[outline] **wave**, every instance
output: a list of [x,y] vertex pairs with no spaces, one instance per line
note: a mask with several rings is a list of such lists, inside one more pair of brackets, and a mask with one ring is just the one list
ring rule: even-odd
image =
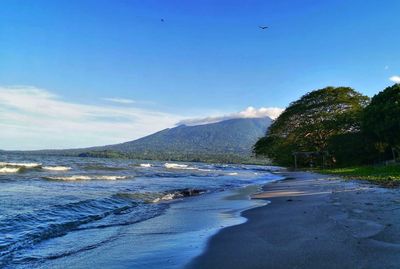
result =
[[4,166],[8,167],[8,166],[12,167],[16,167],[31,168],[40,168],[42,164],[40,163],[23,163],[7,162],[0,162],[0,166]]
[[3,167],[1,168],[0,169],[0,173],[16,173],[20,172],[21,168],[22,167]]
[[198,189],[184,188],[186,189],[179,189],[162,192],[143,192],[123,193],[119,193],[115,195],[118,197],[128,199],[138,200],[142,201],[146,203],[158,203],[164,201],[169,201],[181,198],[195,196],[200,195],[206,192],[206,190]]
[[154,217],[160,214],[164,207],[157,207],[147,208],[150,206],[145,204],[140,205],[137,201],[120,197],[108,197],[108,198],[84,200],[72,203],[62,205],[58,205],[42,210],[38,210],[30,213],[17,215],[9,219],[4,219],[0,221],[0,234],[8,234],[18,232],[15,237],[9,237],[1,240],[0,251],[1,255],[7,255],[24,248],[48,239],[64,236],[72,231],[100,228],[132,224],[147,219]]
[[232,172],[227,174],[230,176],[235,176],[239,174],[236,172]]
[[159,172],[157,173],[146,175],[139,175],[142,177],[147,177],[154,178],[152,177],[163,178],[176,178],[195,177],[213,177],[226,176],[223,174],[214,174],[196,173],[170,173],[164,172],[166,173]]
[[161,197],[165,194],[164,193],[152,192],[121,192],[114,195],[117,197],[127,199],[138,200],[147,203],[151,203],[156,199]]
[[163,201],[169,201],[181,198],[195,196],[202,194],[206,192],[205,190],[193,189],[192,189],[186,188],[188,189],[183,189],[177,190],[170,192],[164,193],[164,195],[153,200],[152,203],[157,203]]
[[65,166],[43,166],[42,168],[43,170],[56,171],[67,171],[72,169],[71,167]]
[[213,172],[217,170],[207,169],[200,168],[197,170],[205,172]]
[[88,170],[95,170],[112,171],[118,171],[125,170],[125,168],[117,167],[113,167],[102,165],[85,165],[84,164],[83,169]]
[[31,170],[35,170],[39,171],[41,170],[54,171],[58,171],[58,172],[71,170],[73,168],[66,166],[44,166],[43,167],[41,163],[20,163],[4,162],[0,162],[0,173],[12,173],[27,172]]
[[147,168],[153,167],[152,166],[152,164],[148,163],[143,163],[145,164],[140,164],[140,167]]
[[104,175],[73,175],[71,176],[53,176],[43,177],[43,178],[48,180],[63,181],[76,181],[95,180],[114,180],[125,179],[128,177],[126,176]]
[[198,168],[192,167],[187,166],[189,165],[183,164],[169,163],[165,163],[164,166],[165,168],[170,169],[175,169],[190,170],[194,170]]

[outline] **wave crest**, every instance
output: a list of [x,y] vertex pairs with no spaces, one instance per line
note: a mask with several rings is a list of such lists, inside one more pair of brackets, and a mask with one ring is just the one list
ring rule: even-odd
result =
[[189,165],[183,164],[169,163],[165,163],[164,166],[165,168],[170,169],[175,169],[190,170],[194,170],[198,168],[192,167],[187,166]]
[[20,172],[20,169],[22,168],[18,167],[4,167],[0,168],[0,173],[16,173]]
[[205,190],[193,189],[192,189],[186,188],[188,189],[183,189],[172,191],[173,192],[164,193],[164,195],[153,200],[152,203],[156,203],[164,201],[169,201],[181,198],[195,196],[200,195],[206,192]]
[[42,164],[40,163],[24,163],[8,162],[0,162],[0,166],[11,167],[15,167],[32,168],[40,168]]
[[43,166],[42,168],[43,170],[56,171],[67,171],[72,169],[71,167],[65,166]]
[[126,179],[127,177],[128,176],[123,176],[105,175],[75,175],[71,176],[63,176],[45,177],[43,178],[48,180],[63,181],[76,181],[95,180],[113,180]]

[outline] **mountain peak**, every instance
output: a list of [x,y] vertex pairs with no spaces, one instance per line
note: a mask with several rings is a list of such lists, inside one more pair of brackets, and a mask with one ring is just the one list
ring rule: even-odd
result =
[[111,150],[133,155],[137,158],[146,158],[168,160],[172,159],[179,160],[185,160],[186,156],[190,156],[189,159],[197,157],[202,161],[204,156],[218,156],[233,155],[243,157],[248,157],[251,155],[252,147],[257,140],[264,135],[272,120],[268,117],[260,118],[234,118],[212,123],[190,126],[192,125],[181,124],[173,128],[167,129],[139,139],[119,144],[96,148],[96,150]]

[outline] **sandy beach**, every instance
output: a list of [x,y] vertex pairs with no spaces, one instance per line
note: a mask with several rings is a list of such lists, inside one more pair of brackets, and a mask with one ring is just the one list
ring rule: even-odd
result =
[[266,185],[262,193],[254,195],[253,199],[266,199],[272,202],[265,206],[245,211],[242,215],[248,219],[246,223],[224,229],[211,238],[205,252],[190,263],[187,268],[294,268],[400,268],[400,193],[399,189],[388,189],[360,181],[345,181],[340,178],[312,173],[304,172],[280,172],[287,179]]

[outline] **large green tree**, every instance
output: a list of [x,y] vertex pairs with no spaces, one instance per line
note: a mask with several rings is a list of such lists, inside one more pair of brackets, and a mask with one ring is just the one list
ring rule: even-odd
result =
[[349,133],[354,133],[360,131],[360,119],[362,110],[369,103],[369,98],[348,87],[327,87],[310,92],[291,104],[278,118],[271,126],[267,132],[266,136],[260,139],[253,148],[257,155],[266,155],[278,164],[285,165],[292,163],[292,151],[327,151],[329,140],[334,136]]
[[362,128],[364,132],[372,137],[377,145],[383,147],[400,149],[400,85],[397,84],[387,88],[373,97],[370,104],[366,107],[363,115]]

